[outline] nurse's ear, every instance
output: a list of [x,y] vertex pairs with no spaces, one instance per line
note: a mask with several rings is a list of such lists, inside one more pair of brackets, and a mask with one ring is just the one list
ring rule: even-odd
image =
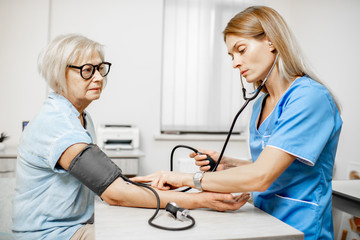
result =
[[270,51],[270,52],[274,52],[276,49],[274,45],[270,39],[269,40],[267,36],[266,35],[263,41],[264,41],[264,42],[268,47]]
[[272,42],[270,41],[268,41],[268,45],[271,52],[275,51],[276,50]]

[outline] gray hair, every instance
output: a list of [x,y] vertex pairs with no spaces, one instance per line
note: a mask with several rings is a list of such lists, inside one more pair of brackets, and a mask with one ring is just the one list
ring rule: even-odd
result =
[[[83,60],[92,56],[93,53],[98,53],[102,61],[104,61],[104,54],[103,45],[100,44],[81,35],[75,34],[69,34],[65,35],[61,35],[52,40],[44,50],[40,54],[38,60],[38,70],[52,90],[59,94],[63,93],[67,94],[66,75],[67,66]],[[104,85],[106,85],[106,78],[104,78]]]

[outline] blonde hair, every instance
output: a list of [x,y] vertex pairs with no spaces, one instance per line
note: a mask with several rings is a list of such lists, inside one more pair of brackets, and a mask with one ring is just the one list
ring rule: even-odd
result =
[[[278,62],[277,64],[279,69],[280,77],[290,81],[296,77],[306,75],[323,85],[324,85],[305,63],[302,53],[294,36],[287,24],[280,14],[272,8],[264,6],[252,6],[235,15],[229,22],[223,32],[225,41],[227,35],[231,34],[247,38],[254,38],[258,40],[262,40],[266,38],[271,42],[279,55]],[[261,83],[261,81],[255,82],[255,87],[258,87]],[[340,110],[338,103],[333,96],[335,102],[339,110]],[[262,89],[267,92],[266,88]]]
[[[69,34],[65,35],[61,35],[52,40],[39,56],[38,61],[38,68],[39,72],[44,78],[52,90],[60,94],[63,92],[67,95],[66,74],[67,66],[91,57],[93,53],[98,53],[102,61],[104,61],[104,53],[103,46],[100,44],[81,35],[75,34]],[[106,83],[106,76],[104,79],[104,86]]]

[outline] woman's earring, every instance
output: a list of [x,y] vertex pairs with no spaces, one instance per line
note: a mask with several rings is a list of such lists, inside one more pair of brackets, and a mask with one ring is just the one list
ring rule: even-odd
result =
[[270,40],[269,42],[269,46],[272,46],[272,42]]

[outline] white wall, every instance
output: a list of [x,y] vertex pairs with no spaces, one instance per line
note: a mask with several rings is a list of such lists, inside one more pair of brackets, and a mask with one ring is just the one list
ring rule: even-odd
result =
[[40,50],[48,42],[48,0],[35,0],[31,1],[23,0],[0,0],[0,105],[0,132],[6,132],[11,138],[5,142],[9,145],[13,145],[17,144],[22,130],[22,121],[29,121],[38,111],[46,95],[46,86],[37,74],[37,57]]
[[[76,32],[98,41],[106,46],[106,60],[113,64],[108,79],[108,83],[100,100],[92,103],[88,109],[91,114],[96,125],[106,123],[131,124],[139,127],[141,135],[141,149],[145,152],[146,156],[139,165],[141,169],[146,169],[153,158],[152,153],[153,135],[159,129],[161,61],[162,19],[162,10],[163,4],[162,0],[121,0],[108,0],[99,2],[95,0],[52,0],[52,11],[51,38],[63,33]],[[79,10],[85,7],[84,12]]]
[[[145,174],[161,169],[167,169],[169,164],[168,158],[172,147],[180,143],[185,143],[195,146],[221,149],[222,141],[189,142],[185,141],[154,141],[154,135],[159,133],[160,113],[160,103],[162,27],[162,0],[105,0],[100,2],[93,0],[35,0],[31,1],[21,0],[0,0],[0,69],[2,74],[0,80],[0,132],[5,131],[11,136],[7,145],[17,145],[21,132],[21,121],[30,120],[39,109],[46,95],[46,85],[36,73],[36,60],[38,53],[48,40],[48,33],[51,39],[60,33],[75,32],[81,33],[106,45],[106,59],[113,63],[108,84],[104,91],[101,99],[92,103],[88,108],[96,124],[103,123],[129,123],[138,126],[141,132],[141,147],[146,155],[141,161],[140,173]],[[357,121],[357,90],[360,84],[357,80],[357,69],[360,65],[358,40],[360,36],[360,31],[357,26],[360,21],[360,0],[305,0],[301,1],[289,0],[268,0],[267,4],[278,10],[289,23],[305,53],[319,75],[338,97],[343,107],[342,115],[344,123],[336,161],[336,178],[346,178],[347,165],[350,160],[358,161],[356,149],[360,130]],[[233,155],[249,156],[246,142],[238,141],[232,143],[227,153]],[[47,30],[50,23],[50,32]],[[49,22],[49,12],[51,17]]]

